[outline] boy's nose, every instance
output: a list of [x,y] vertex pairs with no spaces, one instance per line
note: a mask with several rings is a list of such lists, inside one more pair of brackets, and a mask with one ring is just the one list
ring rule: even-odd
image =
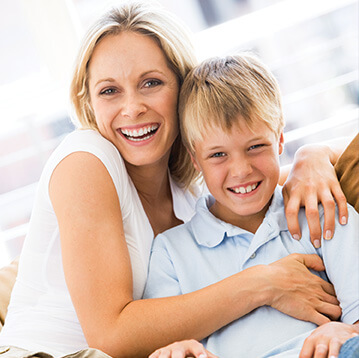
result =
[[250,161],[242,157],[241,158],[237,158],[231,161],[231,175],[234,177],[241,178],[245,178],[252,173],[253,170]]

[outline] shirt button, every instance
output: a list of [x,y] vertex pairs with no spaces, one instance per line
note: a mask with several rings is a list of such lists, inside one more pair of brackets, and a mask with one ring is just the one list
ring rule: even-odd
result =
[[256,253],[254,253],[249,257],[252,259],[254,259],[256,257]]

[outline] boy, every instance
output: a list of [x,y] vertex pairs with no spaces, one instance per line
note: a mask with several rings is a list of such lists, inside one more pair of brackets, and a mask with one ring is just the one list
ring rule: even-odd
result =
[[211,194],[198,200],[195,217],[188,223],[174,228],[158,236],[154,242],[145,294],[145,298],[184,294],[204,287],[251,266],[268,264],[294,253],[317,254],[323,259],[327,271],[316,273],[333,284],[342,309],[341,322],[332,322],[317,328],[313,323],[301,321],[286,315],[268,306],[261,307],[225,327],[203,340],[206,349],[221,357],[298,357],[301,350],[311,357],[321,349],[326,350],[321,357],[337,356],[340,347],[346,340],[359,333],[359,242],[356,237],[359,225],[358,214],[350,207],[350,218],[347,226],[337,225],[335,235],[340,235],[340,240],[323,241],[321,248],[315,249],[310,242],[304,212],[300,216],[303,238],[299,241],[292,240],[286,224],[281,190],[277,185],[279,174],[279,156],[283,150],[283,129],[284,125],[279,88],[273,75],[254,57],[248,54],[207,60],[190,72],[182,87],[180,101],[181,131],[183,139],[190,153],[195,167],[202,175]]

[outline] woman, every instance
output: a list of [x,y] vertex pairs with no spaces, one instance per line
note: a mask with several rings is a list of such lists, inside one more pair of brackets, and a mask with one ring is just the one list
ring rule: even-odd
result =
[[[307,267],[319,270],[323,267],[318,257],[302,255],[300,259],[247,270],[205,289],[184,296],[150,300],[140,300],[146,279],[148,260],[153,237],[160,232],[188,220],[193,213],[195,200],[201,190],[194,182],[194,170],[178,135],[177,99],[180,85],[195,61],[189,40],[179,24],[170,15],[150,6],[131,4],[112,11],[96,23],[89,33],[79,54],[71,89],[71,96],[81,129],[70,134],[50,157],[42,175],[27,238],[20,258],[18,278],[14,288],[5,325],[0,335],[0,345],[5,345],[3,357],[28,357],[30,351],[42,351],[59,357],[91,346],[113,357],[144,357],[155,349],[174,341],[191,337],[200,339],[259,306],[270,305],[285,313],[321,324],[341,314],[332,286],[309,273]],[[317,150],[317,156],[309,167],[320,166],[322,171],[333,171],[327,157],[334,154],[326,146]],[[334,202],[328,195],[331,190],[337,199],[343,196],[332,174],[324,190],[320,196],[322,201]],[[293,176],[310,172],[300,167],[308,160],[301,158]],[[296,195],[289,203],[290,213],[302,201]],[[329,210],[327,227],[333,230],[330,218],[333,213]],[[84,355],[102,354],[98,351],[84,351]],[[299,182],[292,180],[294,188]]]

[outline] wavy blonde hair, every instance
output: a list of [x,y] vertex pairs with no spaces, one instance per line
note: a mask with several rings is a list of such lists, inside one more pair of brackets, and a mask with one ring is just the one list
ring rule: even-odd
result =
[[263,122],[275,133],[278,139],[284,125],[281,96],[278,83],[271,71],[256,57],[249,53],[236,54],[238,55],[211,58],[204,61],[190,72],[182,85],[179,104],[180,126],[182,138],[186,147],[194,154],[194,146],[196,141],[202,139],[206,132],[206,128],[220,128],[228,132],[234,123],[238,123],[238,115],[242,116],[248,126],[255,132],[255,123]]
[[[75,125],[82,129],[91,129],[98,130],[96,119],[92,110],[89,89],[89,64],[96,46],[106,36],[118,34],[125,31],[139,33],[153,38],[162,50],[168,62],[169,66],[175,73],[181,86],[187,74],[196,63],[193,47],[188,30],[171,14],[160,7],[156,7],[153,3],[149,4],[142,2],[129,2],[117,8],[113,8],[103,16],[91,27],[86,36],[81,47],[76,61],[70,89],[70,98],[76,114],[74,121]],[[169,163],[169,167],[172,177],[180,184],[187,187],[196,173],[179,134],[172,148]]]

